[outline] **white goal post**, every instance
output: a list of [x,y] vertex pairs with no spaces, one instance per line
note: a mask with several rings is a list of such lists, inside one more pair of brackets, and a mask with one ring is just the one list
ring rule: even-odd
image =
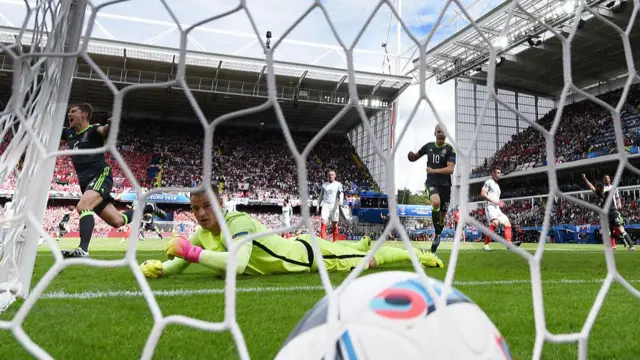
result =
[[[42,233],[42,224],[48,199],[48,194],[57,158],[51,155],[58,150],[67,109],[72,80],[76,65],[87,0],[64,0],[56,1],[38,0],[28,14],[33,24],[31,37],[24,33],[10,46],[2,46],[5,54],[11,54],[14,62],[12,95],[0,119],[3,139],[13,136],[7,149],[0,158],[0,184],[11,176],[16,176],[16,190],[12,198],[11,213],[15,216],[2,220],[7,231],[3,231],[0,246],[0,309],[6,308],[16,297],[26,297],[29,293],[39,239]],[[19,162],[23,162],[21,171],[16,171]]]

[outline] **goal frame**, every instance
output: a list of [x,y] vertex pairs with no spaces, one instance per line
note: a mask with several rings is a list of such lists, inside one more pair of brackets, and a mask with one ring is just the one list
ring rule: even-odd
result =
[[[86,8],[88,4],[87,0],[61,0],[60,14],[66,13],[66,20],[68,24],[64,50],[62,55],[60,82],[57,93],[57,101],[44,117],[50,114],[53,118],[48,125],[48,139],[33,139],[26,150],[25,165],[32,163],[40,164],[33,175],[29,176],[28,185],[23,189],[30,189],[28,194],[24,194],[18,191],[13,195],[11,200],[15,204],[16,197],[26,196],[25,212],[26,220],[26,226],[15,246],[22,246],[22,249],[10,249],[19,252],[16,265],[18,272],[17,281],[7,281],[11,271],[10,267],[4,267],[0,273],[0,288],[12,292],[15,297],[25,299],[29,296],[39,241],[42,231],[40,225],[44,220],[51,180],[54,174],[57,157],[50,155],[59,149],[60,140],[65,121],[69,98],[78,55],[74,55],[79,51],[82,37]],[[23,79],[15,75],[15,69],[22,65],[22,61],[16,61],[14,65],[14,89],[18,88],[15,82]],[[47,153],[42,153],[38,145],[42,146]],[[36,143],[43,140],[44,144]]]

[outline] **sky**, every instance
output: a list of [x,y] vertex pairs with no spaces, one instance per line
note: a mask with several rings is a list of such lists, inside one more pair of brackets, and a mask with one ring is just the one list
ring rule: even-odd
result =
[[[264,58],[262,50],[257,41],[258,35],[263,39],[268,29],[272,34],[272,46],[291,28],[293,28],[275,50],[277,60],[346,68],[345,56],[323,14],[318,7],[295,26],[296,21],[313,5],[313,0],[246,0],[246,10],[231,14],[202,25],[190,33],[189,49],[217,53]],[[195,23],[231,10],[239,5],[237,1],[225,0],[166,0],[174,16],[157,0],[131,0],[103,7],[99,12],[91,36],[103,38],[172,47],[179,47],[179,35],[174,18],[186,28]],[[375,0],[322,0],[333,25],[345,46],[350,47],[361,30],[365,29],[355,47],[354,64],[356,70],[382,73],[384,59],[382,43],[387,43],[387,51],[395,56],[399,47],[406,58],[400,61],[403,74],[413,67],[407,61],[413,54],[411,48],[414,43],[403,29],[400,44],[396,41],[397,23],[388,6],[383,5],[365,28],[365,24],[379,3]],[[429,0],[389,0],[394,6],[401,1],[402,19],[415,37],[422,40],[430,31],[435,31],[430,47],[445,39],[469,23],[460,15],[456,5],[443,9],[443,1]],[[406,155],[409,151],[416,151],[425,143],[432,140],[436,118],[423,102],[402,141],[396,144],[395,172],[396,188],[422,189],[425,177],[425,160],[414,163],[408,162]],[[440,85],[430,80],[427,84],[427,94],[452,137],[455,136],[454,81]],[[25,17],[24,0],[0,0],[0,25],[19,26]],[[400,133],[419,97],[419,89],[417,85],[408,88],[400,97],[396,134]],[[460,0],[475,19],[498,5],[502,0]],[[446,13],[440,26],[434,29],[436,19],[442,11]],[[251,15],[257,29],[256,34],[246,13]],[[95,7],[108,2],[104,0],[92,1]],[[392,70],[396,71],[396,60],[392,57]]]

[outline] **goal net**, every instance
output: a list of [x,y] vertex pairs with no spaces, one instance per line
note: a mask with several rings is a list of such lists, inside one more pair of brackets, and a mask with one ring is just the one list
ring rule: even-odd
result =
[[[67,105],[77,50],[108,86],[114,83],[90,60],[80,38],[86,4],[81,0],[39,1],[30,4],[30,18],[23,28],[32,31],[32,37],[22,33],[13,44],[0,45],[14,60],[12,96],[0,118],[0,130],[4,147],[0,160],[0,183],[15,178],[15,191],[7,213],[12,214],[2,219],[2,237],[0,245],[0,306],[9,306],[16,298],[26,298],[12,319],[0,321],[0,329],[10,329],[25,349],[38,358],[50,358],[49,354],[29,337],[22,328],[22,323],[46,288],[62,270],[71,265],[94,267],[130,267],[153,316],[154,325],[145,344],[142,357],[151,360],[165,327],[173,323],[207,331],[230,331],[241,359],[249,359],[249,350],[236,318],[236,252],[241,243],[230,243],[230,256],[225,279],[225,309],[223,321],[214,323],[183,316],[163,316],[148,283],[139,269],[136,259],[136,241],[146,197],[160,191],[189,192],[194,188],[165,188],[143,193],[132,172],[119,154],[117,140],[125,96],[132,91],[156,87],[178,86],[182,88],[203,128],[205,142],[202,161],[204,175],[212,172],[212,156],[217,127],[231,120],[266,110],[275,111],[292,156],[296,160],[301,204],[310,204],[306,159],[312,148],[349,109],[360,112],[361,121],[386,171],[387,192],[395,194],[395,158],[407,156],[397,153],[398,146],[385,156],[363,111],[356,87],[353,50],[369,25],[365,24],[352,43],[341,42],[349,67],[349,98],[345,107],[304,149],[296,148],[277,93],[273,57],[281,43],[281,39],[267,46],[261,35],[256,33],[256,41],[264,48],[268,99],[261,105],[227,114],[212,121],[205,118],[186,81],[185,66],[186,39],[195,26],[205,24],[205,20],[191,27],[176,25],[182,41],[173,79],[165,83],[133,85],[120,89],[113,86],[114,102],[111,133],[105,148],[82,152],[86,154],[110,151],[139,195],[127,251],[121,260],[64,259],[54,250],[55,264],[36,282],[31,282],[39,237],[43,236],[53,250],[59,247],[41,228],[56,156],[72,154],[73,150],[57,152]],[[469,183],[471,148],[457,151],[457,172],[461,174],[457,197],[461,216],[456,230],[446,274],[444,297],[450,292],[458,264],[463,226],[468,223],[528,261],[530,266],[531,286],[536,333],[533,358],[540,359],[544,342],[578,342],[579,358],[586,359],[589,334],[607,293],[615,281],[639,299],[640,293],[617,272],[609,241],[604,241],[608,271],[601,289],[581,330],[570,334],[553,334],[548,330],[545,318],[541,276],[544,238],[541,234],[537,249],[532,253],[517,248],[489,231],[486,225],[468,215]],[[396,144],[401,143],[421,104],[426,103],[436,115],[423,126],[430,128],[442,120],[435,105],[425,92],[426,72],[424,61],[427,45],[441,24],[445,12],[454,8],[466,17],[485,42],[489,59],[485,66],[487,70],[487,96],[477,122],[475,142],[485,121],[489,105],[494,101],[526,121],[546,139],[550,194],[575,203],[597,212],[606,220],[606,211],[560,192],[555,174],[554,137],[562,112],[558,111],[551,129],[542,128],[532,119],[498,97],[494,86],[499,40],[508,36],[508,25],[495,35],[480,28],[465,8],[462,0],[449,0],[442,3],[426,42],[418,40],[390,0],[380,0],[369,20],[383,7],[388,7],[419,49],[420,59],[417,74],[419,97],[407,122],[397,133]],[[567,36],[559,33],[547,19],[538,18],[523,6],[531,1],[514,0],[507,11],[507,17],[526,16],[561,38],[564,50],[565,87],[557,106],[561,109],[570,90],[581,94],[609,111],[613,117],[619,150],[624,146],[620,126],[620,111],[635,73],[632,61],[629,66],[629,79],[618,106],[614,108],[574,86],[571,81],[570,39],[575,35],[578,21]],[[337,296],[346,285],[361,274],[366,264],[385,241],[378,241],[356,269],[336,288],[331,284],[316,238],[312,238],[322,283],[329,297],[329,308],[335,310]],[[396,196],[388,196],[390,220],[380,239],[386,239],[393,231],[400,235],[405,246],[411,250],[412,264],[431,294],[435,294],[398,214]],[[575,17],[588,12],[619,32],[625,44],[626,57],[632,56],[625,30],[617,27],[588,6],[592,1],[572,2]],[[331,332],[326,348],[326,358],[332,358],[340,331],[330,326]],[[222,220],[222,210],[213,197],[212,184],[206,183],[197,189],[207,190],[217,218]],[[212,16],[207,20],[213,20],[243,11],[252,19],[249,9],[242,0],[232,12]],[[322,1],[313,1],[305,14],[290,27],[289,32],[313,10],[326,12]],[[301,206],[301,223],[292,225],[312,228],[309,206]],[[95,15],[104,8],[88,5],[91,15],[84,38],[90,37]],[[547,201],[542,234],[549,228],[553,201]],[[625,152],[618,151],[621,168],[629,164]],[[602,220],[603,237],[609,239],[608,222]],[[221,230],[226,238],[232,238],[226,224]],[[619,171],[613,180],[614,187],[621,180]],[[253,234],[243,241],[251,241],[262,234]],[[331,26],[335,38],[341,39],[340,34]],[[161,5],[176,19],[170,7]],[[322,358],[322,354],[309,354],[313,358]],[[329,316],[334,317],[337,311],[329,311]],[[453,140],[453,134],[447,131],[447,137]]]
[[81,28],[72,24],[82,24],[84,13],[76,1],[49,1],[39,0],[28,9],[25,30],[31,30],[30,34],[22,33],[16,36],[13,43],[0,44],[3,54],[12,59],[13,75],[12,94],[0,118],[0,129],[3,151],[0,157],[0,183],[10,182],[16,186],[12,201],[7,203],[2,222],[2,230],[0,240],[0,310],[6,308],[16,296],[28,295],[39,237],[44,233],[41,227],[48,198],[48,191],[56,160],[54,153],[58,148],[67,106],[72,76],[75,69],[77,55],[68,57],[78,51]]

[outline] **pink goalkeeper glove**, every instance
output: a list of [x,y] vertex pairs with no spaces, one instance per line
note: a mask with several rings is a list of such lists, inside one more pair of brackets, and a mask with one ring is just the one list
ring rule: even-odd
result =
[[166,246],[165,253],[171,261],[175,257],[183,258],[183,259],[194,263],[198,263],[200,254],[203,250],[201,247],[195,246],[190,243],[190,241],[183,237],[178,237],[170,239]]

